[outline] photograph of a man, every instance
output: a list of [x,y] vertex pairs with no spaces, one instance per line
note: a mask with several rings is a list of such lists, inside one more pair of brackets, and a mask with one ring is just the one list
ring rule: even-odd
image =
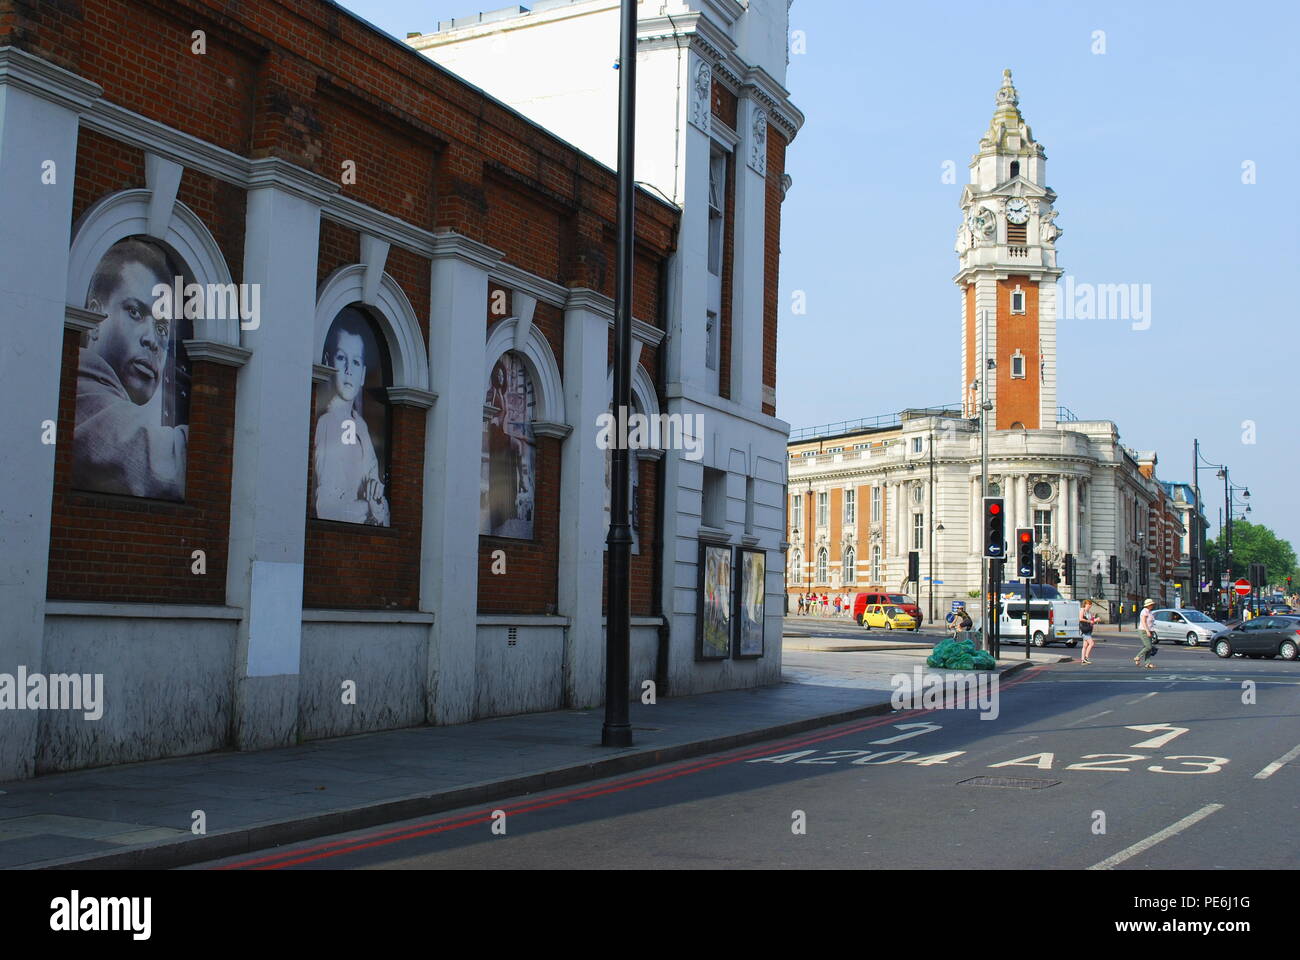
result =
[[315,518],[388,527],[390,523],[389,505],[386,497],[387,473],[383,451],[376,449],[375,436],[387,448],[387,407],[372,398],[383,389],[387,376],[377,338],[365,316],[350,306],[340,313],[328,331],[322,363],[335,371],[328,384],[318,390],[318,411],[313,450],[315,489],[312,501]]
[[181,274],[163,248],[135,237],[114,243],[97,266],[87,294],[86,309],[105,315],[79,353],[72,477],[74,487],[92,491],[173,500],[184,499],[188,434],[188,394],[180,385],[188,380],[188,364],[179,341],[184,335],[176,319],[154,317],[154,288],[160,284],[170,287]]

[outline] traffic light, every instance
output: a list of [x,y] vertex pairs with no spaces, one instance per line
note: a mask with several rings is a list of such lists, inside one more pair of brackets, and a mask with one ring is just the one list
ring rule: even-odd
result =
[[1004,500],[1000,497],[983,497],[984,533],[984,556],[1001,560],[1005,555],[1005,517]]
[[912,582],[919,585],[919,572],[920,558],[919,551],[914,550],[909,552],[908,557],[908,581]]
[[1118,558],[1114,555],[1109,556],[1109,571],[1108,582],[1114,584],[1118,582]]
[[1075,561],[1072,554],[1066,554],[1064,558],[1064,569],[1065,583],[1072,588],[1075,584]]
[[1022,578],[1028,578],[1033,576],[1035,572],[1034,533],[1032,528],[1021,528],[1016,530],[1017,564],[1017,573]]
[[1040,554],[1035,555],[1035,579],[1039,584],[1047,582],[1047,565],[1043,556]]

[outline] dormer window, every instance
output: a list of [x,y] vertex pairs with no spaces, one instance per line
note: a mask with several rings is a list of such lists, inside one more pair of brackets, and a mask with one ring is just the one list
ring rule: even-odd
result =
[[1011,293],[1011,313],[1016,314],[1023,314],[1026,312],[1025,301],[1025,293],[1018,284]]
[[1025,358],[1020,349],[1017,349],[1011,358],[1011,377],[1014,379],[1021,379],[1025,378]]

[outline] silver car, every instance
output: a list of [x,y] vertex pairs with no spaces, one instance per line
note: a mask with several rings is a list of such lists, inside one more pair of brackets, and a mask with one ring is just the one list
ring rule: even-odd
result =
[[1179,642],[1185,643],[1189,646],[1196,646],[1201,643],[1208,643],[1221,634],[1227,632],[1228,628],[1199,611],[1191,608],[1159,609],[1153,612],[1155,633],[1157,640]]

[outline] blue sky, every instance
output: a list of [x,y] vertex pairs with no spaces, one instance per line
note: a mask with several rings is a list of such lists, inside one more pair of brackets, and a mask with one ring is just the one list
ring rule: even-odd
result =
[[[1003,68],[1012,68],[1023,114],[1048,154],[1048,183],[1058,194],[1058,262],[1079,284],[1150,284],[1150,327],[1137,331],[1130,320],[1059,320],[1058,400],[1083,419],[1114,419],[1127,446],[1158,451],[1162,479],[1190,480],[1193,437],[1199,437],[1208,460],[1229,464],[1234,482],[1250,485],[1251,517],[1300,545],[1300,516],[1287,505],[1300,460],[1292,392],[1300,376],[1296,295],[1300,234],[1295,177],[1300,167],[1300,128],[1296,114],[1300,61],[1289,45],[1300,32],[1300,5],[1284,2],[1243,5],[1155,0],[1143,2],[857,2],[853,0],[795,0],[790,29],[803,31],[807,52],[791,56],[787,86],[808,120],[787,156],[793,184],[784,208],[777,413],[796,428],[960,399],[960,306],[953,246],[968,163],[991,116]],[[343,5],[396,36],[433,29],[440,20],[502,5],[462,0],[343,0]],[[1224,492],[1212,469],[1200,476],[1212,526]],[[795,290],[806,296],[807,314],[791,312]],[[957,183],[943,183],[944,161],[956,164]],[[1255,183],[1242,183],[1246,162],[1253,164]]]

